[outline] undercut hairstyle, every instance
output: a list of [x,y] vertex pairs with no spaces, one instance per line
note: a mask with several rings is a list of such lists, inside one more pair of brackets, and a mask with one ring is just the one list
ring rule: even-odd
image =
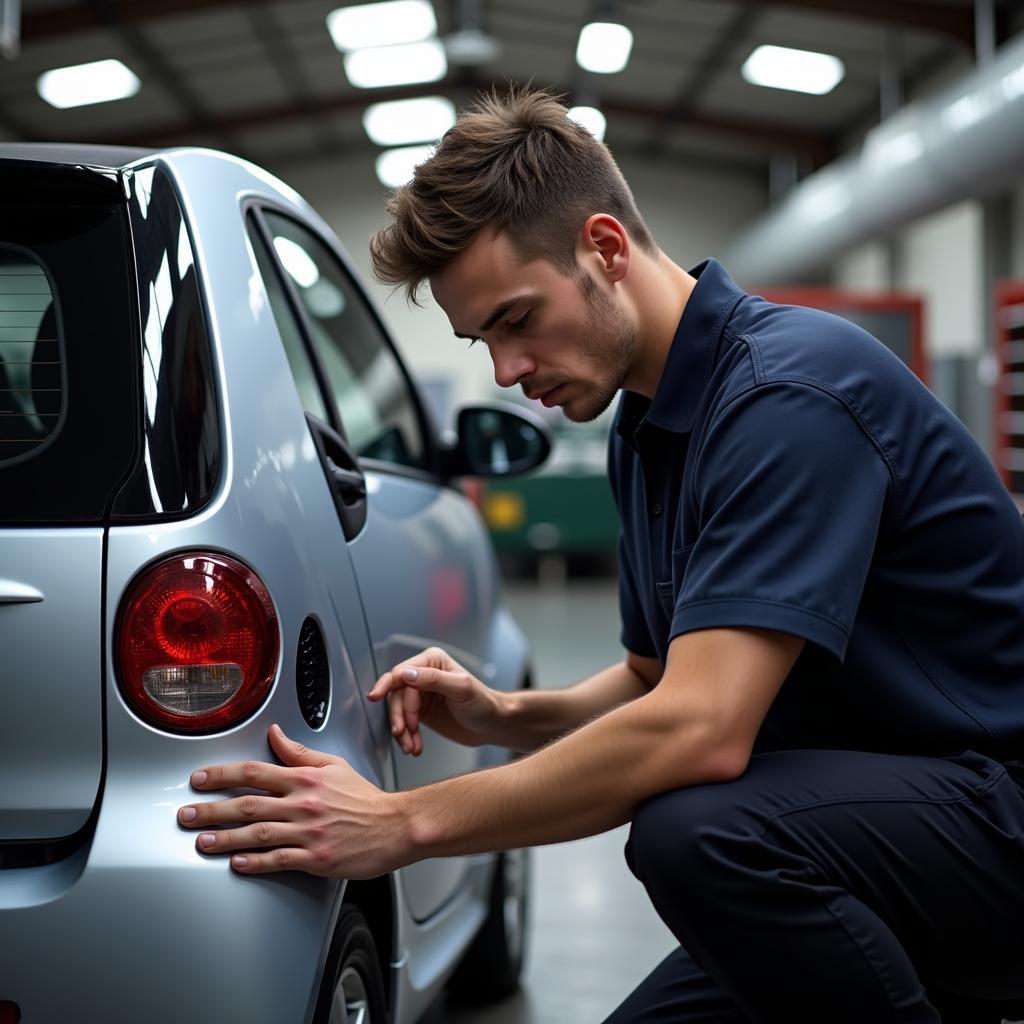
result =
[[481,95],[444,135],[433,156],[416,167],[412,181],[390,192],[386,206],[393,221],[373,235],[369,243],[373,269],[379,281],[405,287],[408,299],[416,304],[419,285],[465,250],[483,229],[507,233],[523,260],[546,257],[566,276],[582,277],[574,252],[581,225],[594,213],[609,213],[625,226],[633,243],[652,256],[659,251],[637,208],[633,195],[607,147],[570,118],[559,99],[546,91],[514,86],[505,92],[494,91]]

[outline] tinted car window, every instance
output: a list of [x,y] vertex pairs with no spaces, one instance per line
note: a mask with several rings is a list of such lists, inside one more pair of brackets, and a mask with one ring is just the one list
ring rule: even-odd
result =
[[136,453],[137,341],[130,271],[131,255],[124,198],[116,178],[85,170],[0,160],[0,273],[7,275],[0,282],[0,358],[4,359],[0,387],[0,437],[6,438],[0,458],[0,522],[8,525],[102,523]]
[[359,455],[413,467],[424,465],[424,443],[416,404],[406,379],[377,322],[362,297],[327,246],[310,231],[286,217],[267,211],[266,217],[278,261],[290,277],[307,316],[314,347],[326,371],[348,441]]
[[54,297],[43,266],[27,252],[0,246],[0,461],[7,462],[36,453],[57,428],[62,406],[61,345],[54,306]]
[[259,271],[266,289],[270,305],[278,328],[296,387],[304,409],[324,422],[330,422],[312,363],[303,341],[301,328],[292,311],[268,250],[252,218],[248,222],[248,231]]
[[129,177],[130,212],[138,286],[138,310],[141,344],[142,457],[136,464],[134,474],[119,495],[112,514],[120,520],[190,516],[212,498],[222,462],[217,397],[210,346],[198,274],[189,232],[173,182],[160,166],[138,169]]

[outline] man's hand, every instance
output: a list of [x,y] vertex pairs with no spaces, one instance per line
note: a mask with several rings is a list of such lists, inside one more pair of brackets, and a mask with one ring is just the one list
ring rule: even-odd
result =
[[406,754],[419,755],[424,748],[420,725],[425,724],[438,733],[463,745],[477,746],[491,741],[502,715],[502,694],[487,687],[442,650],[435,647],[424,651],[381,676],[368,694],[368,700],[377,701],[387,697],[392,733]]
[[276,724],[268,732],[271,746],[285,767],[254,761],[206,768],[192,774],[192,787],[203,792],[237,788],[257,789],[264,792],[221,801],[188,805],[179,809],[178,822],[187,828],[200,829],[242,823],[246,824],[203,832],[197,837],[197,847],[203,854],[231,854],[231,866],[241,873],[256,874],[285,870],[301,870],[315,875],[352,879],[371,878],[391,871],[414,859],[398,801],[362,778],[342,758],[310,749],[287,738]]

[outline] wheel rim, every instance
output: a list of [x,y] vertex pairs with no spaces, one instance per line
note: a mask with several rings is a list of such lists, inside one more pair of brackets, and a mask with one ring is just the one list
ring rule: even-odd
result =
[[346,966],[339,977],[332,1000],[329,1024],[372,1024],[366,985],[361,975],[354,966]]
[[507,851],[503,857],[503,880],[504,888],[503,911],[503,921],[507,947],[512,959],[517,961],[521,958],[525,934],[525,922],[527,882],[527,851],[523,850]]

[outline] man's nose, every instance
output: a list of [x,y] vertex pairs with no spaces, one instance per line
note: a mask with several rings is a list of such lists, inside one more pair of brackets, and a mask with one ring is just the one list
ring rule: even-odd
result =
[[510,388],[534,371],[535,367],[532,361],[522,354],[493,354],[494,373],[496,384],[503,388]]

